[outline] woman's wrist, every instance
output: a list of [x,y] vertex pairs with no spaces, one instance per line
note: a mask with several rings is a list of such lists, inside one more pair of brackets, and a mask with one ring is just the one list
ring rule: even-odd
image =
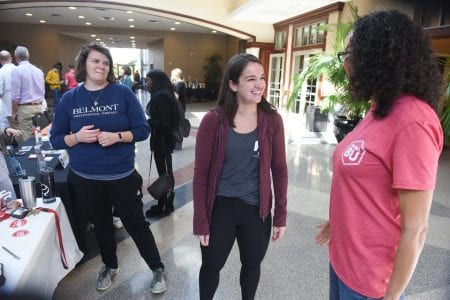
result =
[[77,137],[77,134],[75,133],[73,134],[74,138],[74,139],[77,144],[80,143],[80,142]]

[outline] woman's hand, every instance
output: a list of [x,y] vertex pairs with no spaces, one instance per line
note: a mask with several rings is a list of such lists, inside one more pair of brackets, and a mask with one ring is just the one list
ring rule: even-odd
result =
[[274,242],[281,238],[284,234],[286,229],[286,227],[275,227],[274,225],[272,232],[272,241],[274,241]]
[[101,146],[104,147],[110,146],[116,143],[121,141],[117,132],[113,133],[114,132],[100,132],[100,133],[98,136],[98,141]]
[[200,244],[203,246],[209,246],[209,235],[194,235],[200,240]]
[[330,223],[331,222],[327,221],[326,222],[318,226],[320,228],[319,232],[315,237],[315,239],[316,243],[322,246],[326,245],[329,243],[330,237]]
[[100,129],[93,129],[95,125],[86,125],[81,128],[76,134],[75,132],[76,137],[76,141],[82,143],[90,143],[97,142],[99,134],[100,134]]
[[16,137],[22,135],[22,132],[19,130],[17,130],[9,127],[5,129],[5,132],[8,136],[12,136]]

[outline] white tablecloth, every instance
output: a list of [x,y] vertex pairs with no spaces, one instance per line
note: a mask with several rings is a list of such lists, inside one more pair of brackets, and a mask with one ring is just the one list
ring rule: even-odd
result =
[[[59,216],[63,243],[69,269],[64,269],[61,258],[61,253],[59,245],[54,215],[53,213],[41,212],[36,215],[30,215],[25,218],[26,222],[23,226],[17,227],[11,227],[11,223],[16,219],[11,217],[5,220],[0,222],[0,262],[4,265],[4,275],[6,279],[5,285],[0,288],[0,294],[19,294],[38,295],[50,299],[59,281],[70,272],[81,259],[83,254],[79,249],[77,244],[63,204],[58,197],[55,203],[43,204],[39,197],[37,201],[37,206],[51,208],[57,211]],[[23,236],[15,237],[12,235],[19,230],[25,230],[29,233]],[[3,246],[15,253],[20,259],[15,258],[1,247]]]

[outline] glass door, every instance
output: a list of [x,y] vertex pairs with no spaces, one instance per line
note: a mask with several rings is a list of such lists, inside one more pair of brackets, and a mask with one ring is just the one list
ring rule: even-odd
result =
[[284,54],[271,54],[270,57],[269,67],[268,90],[268,101],[274,105],[275,107],[279,109],[281,104],[280,102],[281,94],[282,81],[284,70]]
[[[299,90],[298,95],[292,110],[300,115],[304,115],[308,107],[311,106],[317,105],[317,90],[318,85],[317,83],[317,79],[308,79],[303,85],[301,89]],[[321,50],[315,50],[297,51],[293,53],[293,57],[292,80],[291,87],[294,88],[294,79],[308,66],[310,57]]]

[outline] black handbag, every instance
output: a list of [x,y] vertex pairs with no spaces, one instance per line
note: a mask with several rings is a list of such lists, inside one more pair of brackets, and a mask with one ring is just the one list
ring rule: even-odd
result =
[[[163,198],[163,197],[167,195],[167,194],[173,186],[174,183],[171,177],[166,173],[162,175],[146,188],[149,193],[153,198],[158,200]],[[151,154],[149,173],[149,177],[150,179],[150,174],[153,157],[153,151]]]
[[35,115],[32,118],[31,117],[33,126],[42,128],[42,129],[46,127],[52,122],[52,118],[50,113],[47,111],[42,112],[42,113]]

